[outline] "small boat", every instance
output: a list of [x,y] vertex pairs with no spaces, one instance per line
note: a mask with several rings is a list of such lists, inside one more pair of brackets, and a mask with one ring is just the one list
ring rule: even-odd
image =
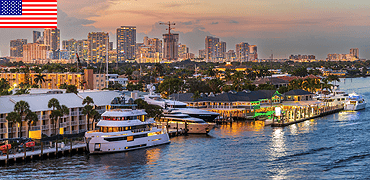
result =
[[97,124],[98,130],[90,131],[86,132],[85,135],[88,151],[92,154],[103,153],[109,153],[125,151],[139,149],[170,143],[169,137],[166,128],[158,128],[154,125],[155,121],[151,118],[146,118],[147,113],[143,110],[119,109],[113,109],[103,113],[102,118]]
[[192,117],[187,114],[184,114],[180,112],[173,112],[170,110],[164,112],[163,117],[161,117],[161,123],[168,124],[168,127],[172,129],[176,129],[183,130],[187,129],[187,133],[192,134],[207,134],[214,128],[216,124],[214,123],[208,123],[203,120],[203,119]]
[[366,102],[364,98],[362,96],[355,93],[351,93],[353,94],[349,94],[349,98],[345,104],[344,106],[344,110],[348,110],[353,111],[364,109],[366,108]]

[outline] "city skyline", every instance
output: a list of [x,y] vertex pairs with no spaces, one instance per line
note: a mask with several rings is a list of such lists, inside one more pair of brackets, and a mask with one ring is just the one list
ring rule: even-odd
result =
[[[233,45],[242,42],[258,45],[259,49],[259,58],[269,58],[272,52],[276,58],[287,58],[292,54],[314,54],[319,59],[325,59],[327,54],[345,52],[352,48],[358,47],[361,53],[361,58],[370,58],[370,52],[367,47],[367,43],[370,39],[368,28],[369,21],[366,17],[368,13],[365,8],[370,2],[357,0],[350,3],[340,0],[333,3],[315,1],[277,1],[267,0],[259,1],[255,0],[246,2],[240,1],[233,1],[223,6],[221,1],[188,1],[184,2],[156,1],[98,1],[94,2],[83,0],[78,2],[68,0],[58,2],[58,27],[61,31],[61,40],[72,39],[86,39],[86,33],[100,31],[109,32],[112,43],[116,41],[116,29],[121,26],[137,26],[137,42],[141,42],[144,36],[160,39],[162,34],[166,32],[165,27],[159,25],[159,22],[166,22],[170,20],[176,23],[176,28],[172,33],[179,33],[180,38],[179,42],[188,45],[190,52],[197,54],[199,50],[204,48],[204,39],[207,35],[218,37],[228,44],[227,50],[234,49]],[[43,31],[39,29],[0,29],[3,35],[0,39],[0,45],[1,55],[9,55],[9,41],[15,39],[27,39],[32,43],[32,30]]]

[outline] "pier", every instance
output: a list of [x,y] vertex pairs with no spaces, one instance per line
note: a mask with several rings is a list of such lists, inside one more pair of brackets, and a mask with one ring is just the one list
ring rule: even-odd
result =
[[291,109],[287,109],[286,112],[279,117],[273,117],[272,121],[271,121],[266,125],[270,125],[273,127],[283,127],[302,122],[312,119],[325,116],[331,114],[333,114],[339,112],[343,109],[343,105],[337,105],[335,106],[329,106],[317,107],[319,106],[311,107],[302,107]]
[[5,154],[1,156],[0,157],[0,165],[7,165],[16,163],[21,162],[27,162],[35,160],[40,160],[50,158],[57,158],[62,156],[69,155],[85,153],[86,151],[86,144],[83,142],[80,141],[76,142],[72,142],[67,145],[63,146],[63,143],[58,143],[58,145],[53,147],[54,146],[44,147],[42,142],[39,147],[34,150],[30,151],[26,151],[13,153],[9,153],[9,151]]

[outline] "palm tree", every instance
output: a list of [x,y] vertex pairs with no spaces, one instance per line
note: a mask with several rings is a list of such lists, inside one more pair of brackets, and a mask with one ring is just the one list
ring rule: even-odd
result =
[[[36,125],[37,120],[38,122],[38,117],[36,113],[29,110],[27,113],[26,117],[25,118],[26,123],[27,121],[28,128],[27,132],[29,132],[31,124],[32,125]],[[27,137],[29,137],[29,133],[27,133]]]
[[61,108],[60,105],[59,101],[55,98],[53,98],[48,101],[48,108],[52,108],[52,111],[50,115],[50,119],[51,119],[54,125],[54,126],[55,136],[56,134],[56,123],[59,117],[63,115],[62,114],[59,110]]
[[10,124],[11,122],[11,131],[12,137],[14,137],[13,130],[13,125],[17,123],[20,123],[21,122],[21,118],[19,114],[16,112],[12,112],[8,114],[6,118],[6,119]]
[[82,110],[82,115],[83,113],[86,117],[87,115],[87,127],[88,125],[87,130],[88,131],[89,131],[90,121],[90,120],[93,116],[93,112],[94,110],[92,105],[85,105]]
[[[18,113],[20,115],[21,119],[22,120],[23,120],[23,117],[25,117],[27,112],[31,110],[28,109],[30,108],[29,104],[25,101],[21,100],[22,101],[17,102],[14,107],[14,111]],[[20,137],[22,137],[22,121],[20,123]]]
[[[62,115],[63,116],[69,114],[69,108],[67,106],[63,105],[61,105],[60,111]],[[59,129],[60,127],[60,122],[59,124]]]
[[93,123],[100,119],[101,118],[101,114],[99,112],[94,109],[92,113],[93,121]]
[[36,84],[39,84],[39,88],[41,88],[41,83],[44,82],[45,84],[45,80],[46,81],[44,77],[46,77],[46,75],[42,75],[40,71],[38,75],[37,74],[34,80]]
[[241,89],[243,79],[244,81],[244,76],[243,72],[238,71],[234,73],[232,77],[233,81],[233,85],[236,91],[240,91]]
[[94,102],[92,98],[88,96],[87,97],[83,99],[82,105],[87,104],[87,105],[94,104]]

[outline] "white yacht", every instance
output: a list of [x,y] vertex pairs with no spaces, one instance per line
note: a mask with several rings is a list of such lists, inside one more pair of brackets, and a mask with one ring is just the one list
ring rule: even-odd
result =
[[322,101],[326,103],[330,106],[343,105],[348,101],[349,95],[345,92],[339,89],[339,85],[335,86],[334,87],[331,93],[327,93],[331,91],[327,90],[326,90],[322,93],[317,96],[316,95],[317,100]]
[[210,132],[215,126],[215,123],[208,123],[206,122],[202,119],[191,117],[187,114],[184,114],[180,112],[172,112],[171,110],[167,110],[169,111],[164,112],[164,117],[161,117],[161,123],[158,124],[167,125],[168,123],[168,127],[172,129],[177,129],[182,130],[187,129],[187,133],[192,134],[206,134]]
[[143,148],[170,143],[169,137],[166,128],[158,128],[155,126],[155,122],[152,118],[148,119],[146,117],[147,113],[143,110],[119,109],[115,109],[107,111],[102,114],[102,118],[97,124],[98,130],[90,131],[86,132],[85,135],[88,151],[93,154],[98,153],[108,153],[132,150],[136,149]]
[[147,95],[143,95],[144,99],[148,104],[157,105],[163,108],[185,108],[187,104],[179,101],[165,99],[161,98],[161,96],[160,95],[155,93],[155,86],[149,85],[148,84],[149,94]]
[[202,119],[207,122],[214,122],[215,118],[216,118],[221,114],[214,112],[205,110],[194,108],[174,108],[176,109],[171,109],[173,113],[174,112],[180,112],[184,114],[188,114],[189,116],[197,118]]
[[348,110],[353,111],[364,109],[366,108],[366,102],[364,98],[362,96],[355,93],[351,93],[353,94],[349,94],[349,98],[347,102],[346,102],[344,106],[344,110]]

